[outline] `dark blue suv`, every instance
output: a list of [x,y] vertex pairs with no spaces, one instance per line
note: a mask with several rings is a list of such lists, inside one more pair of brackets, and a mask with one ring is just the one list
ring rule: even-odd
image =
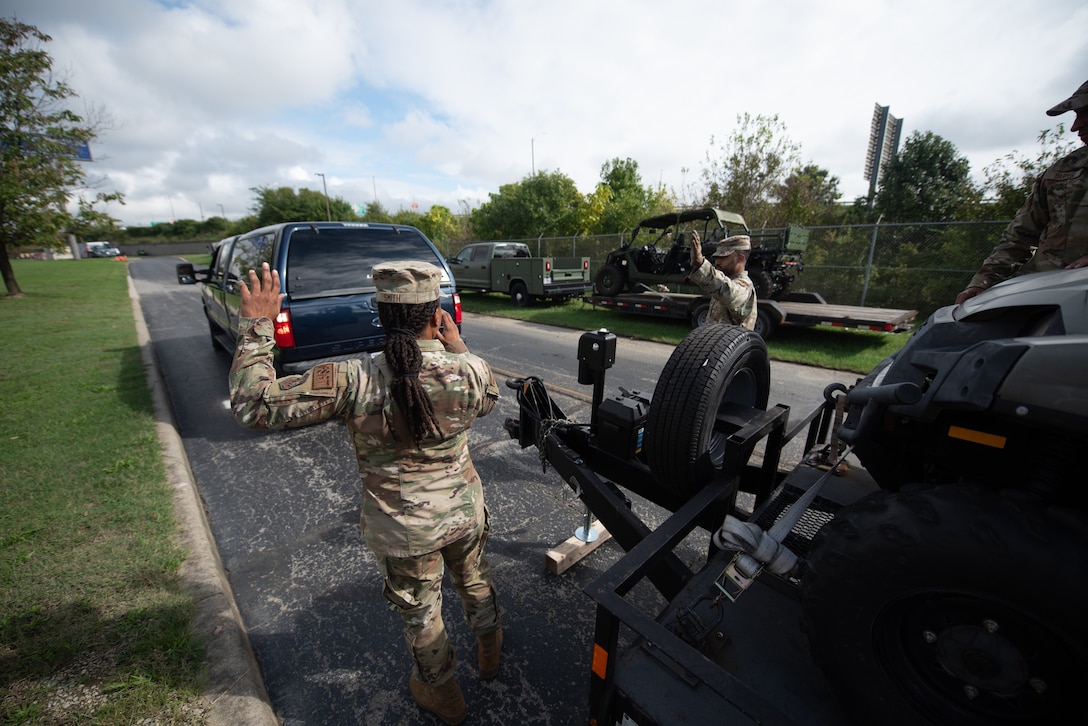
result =
[[203,283],[202,301],[213,341],[233,351],[237,339],[240,302],[239,281],[266,262],[279,272],[286,299],[275,322],[276,366],[283,373],[299,373],[320,361],[346,359],[378,351],[384,346],[385,335],[377,314],[371,270],[376,264],[407,259],[430,262],[441,270],[441,303],[460,327],[462,314],[459,296],[449,267],[430,240],[415,227],[387,224],[332,222],[297,222],[268,226],[213,244],[211,269],[194,271],[192,264],[178,264],[178,279],[182,284]]

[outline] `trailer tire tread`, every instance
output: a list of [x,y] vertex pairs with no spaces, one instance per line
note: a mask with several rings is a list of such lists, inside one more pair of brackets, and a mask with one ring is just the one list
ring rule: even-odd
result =
[[654,392],[647,418],[645,447],[648,464],[660,483],[669,490],[682,497],[690,497],[706,485],[714,475],[715,467],[710,445],[717,411],[722,402],[730,401],[765,410],[769,396],[770,376],[768,355],[764,342],[758,335],[741,327],[722,324],[708,324],[693,330],[673,352],[663,369]]

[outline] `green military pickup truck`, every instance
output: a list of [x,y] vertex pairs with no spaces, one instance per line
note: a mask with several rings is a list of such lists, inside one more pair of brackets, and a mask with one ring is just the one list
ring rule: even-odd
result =
[[556,300],[563,300],[582,295],[591,287],[590,257],[532,257],[528,245],[511,242],[481,242],[468,245],[447,261],[454,276],[458,291],[500,292],[509,294],[515,305],[523,307],[540,297]]

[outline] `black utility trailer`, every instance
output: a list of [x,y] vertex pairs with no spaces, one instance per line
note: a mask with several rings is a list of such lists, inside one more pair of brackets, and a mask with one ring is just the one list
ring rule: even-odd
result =
[[[537,378],[512,379],[521,412],[505,426],[522,447],[537,446],[543,465],[556,469],[627,553],[586,590],[598,609],[590,660],[589,724],[842,724],[1003,726],[1083,722],[1083,684],[1088,678],[1088,584],[1088,500],[1079,453],[1088,445],[1088,398],[1083,370],[1088,361],[1088,269],[1005,282],[965,303],[936,311],[898,353],[852,385],[829,385],[822,405],[796,419],[785,406],[768,406],[770,370],[765,343],[756,333],[720,323],[696,328],[678,345],[660,375],[650,400],[633,391],[605,398],[604,372],[615,363],[616,337],[604,330],[584,334],[578,343],[579,383],[594,385],[590,423],[569,421]],[[673,513],[653,529],[631,509],[631,493]],[[803,437],[805,454],[796,467],[781,466],[784,446]],[[647,584],[660,593],[659,605],[645,606]]]
[[[672,550],[696,528],[715,531],[743,492],[753,504],[752,520],[770,526],[811,484],[827,474],[835,397],[791,423],[789,407],[777,406],[767,410],[732,402],[716,415],[728,430],[717,475],[689,499],[682,491],[664,489],[639,455],[645,432],[647,400],[628,392],[604,399],[604,373],[614,359],[615,335],[602,331],[583,335],[579,348],[579,382],[594,385],[592,422],[587,426],[570,423],[538,379],[512,379],[506,385],[518,391],[521,418],[505,422],[509,432],[524,447],[538,445],[541,457],[574,490],[627,554],[585,591],[598,604],[591,665],[590,724],[765,723],[829,724],[850,722],[807,653],[798,626],[796,583],[773,575],[762,575],[742,601],[735,587],[723,586],[724,572],[737,553],[710,547],[706,561],[694,569]],[[840,507],[874,486],[862,469],[841,469],[828,496],[817,497],[785,542],[802,554],[813,534]],[[670,603],[662,613],[646,613],[624,597],[643,580],[648,582]],[[625,489],[675,513],[653,530],[633,512]],[[803,434],[809,457],[789,475],[779,470],[780,454],[787,443]],[[744,381],[727,398],[744,399],[754,391]],[[759,463],[749,463],[758,446],[762,451]]]

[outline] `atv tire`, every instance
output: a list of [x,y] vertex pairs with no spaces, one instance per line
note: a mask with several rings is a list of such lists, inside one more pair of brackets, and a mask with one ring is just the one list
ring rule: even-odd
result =
[[741,327],[717,323],[702,326],[690,332],[673,352],[660,374],[648,411],[644,446],[648,465],[662,486],[668,491],[686,500],[707,485],[723,463],[727,438],[740,427],[725,416],[731,403],[765,411],[769,396],[770,380],[769,358],[765,344],[758,335]]
[[1083,711],[1083,688],[1088,669],[1088,585],[1088,520],[1083,513],[1047,505],[1025,491],[996,492],[979,487],[952,485],[936,488],[873,493],[841,510],[814,538],[801,587],[804,626],[814,658],[864,723],[896,725],[947,724],[966,726],[1060,723]]
[[594,285],[598,294],[604,296],[613,297],[621,293],[624,287],[625,281],[625,276],[622,270],[614,265],[606,264],[597,272]]
[[767,271],[760,270],[750,271],[749,275],[755,290],[757,300],[761,299],[766,300],[772,299],[774,288],[774,283],[772,277]]

